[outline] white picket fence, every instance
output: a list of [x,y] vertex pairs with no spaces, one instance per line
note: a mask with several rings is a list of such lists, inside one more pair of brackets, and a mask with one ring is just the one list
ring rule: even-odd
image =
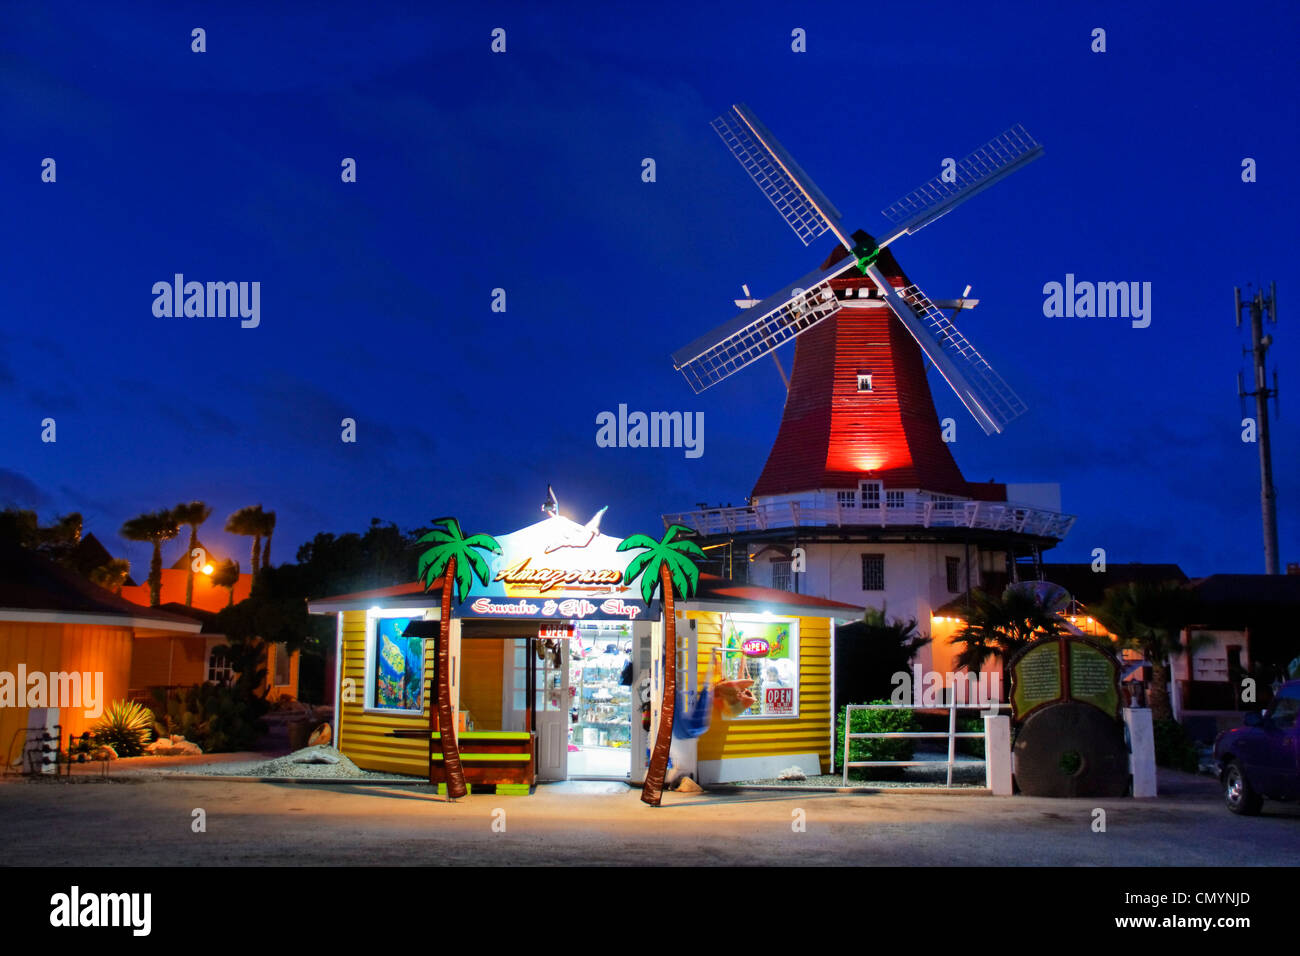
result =
[[[985,744],[985,758],[970,761],[980,763],[987,763],[989,745],[985,731],[957,732],[957,712],[961,710],[989,711],[989,705],[956,703],[955,697],[946,705],[935,707],[919,707],[908,704],[852,704],[846,706],[843,760],[843,783],[847,787],[849,783],[848,775],[850,768],[877,766],[903,767],[912,766],[923,766],[934,767],[939,761],[849,761],[851,739],[899,739],[903,738],[948,739],[946,767],[947,771],[946,786],[951,788],[956,755],[956,740],[961,739],[982,739]],[[949,722],[947,731],[863,732],[852,733],[852,712],[865,710],[906,710],[911,711],[948,710]],[[999,712],[1010,709],[1010,704],[998,704]]]

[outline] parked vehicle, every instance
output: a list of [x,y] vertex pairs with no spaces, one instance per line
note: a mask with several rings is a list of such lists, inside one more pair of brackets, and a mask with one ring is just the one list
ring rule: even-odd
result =
[[1221,733],[1215,741],[1214,755],[1219,767],[1225,802],[1230,811],[1243,815],[1253,815],[1259,813],[1264,798],[1275,800],[1300,800],[1300,728],[1297,724],[1297,716],[1300,712],[1300,680],[1291,680],[1281,686],[1270,709],[1246,714],[1245,726]]

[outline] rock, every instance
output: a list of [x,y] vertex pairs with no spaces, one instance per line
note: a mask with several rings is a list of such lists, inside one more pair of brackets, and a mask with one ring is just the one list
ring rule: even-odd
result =
[[153,756],[168,756],[199,755],[203,753],[202,749],[196,744],[179,735],[173,735],[169,738],[163,738],[153,742],[145,747],[146,753]]
[[291,756],[292,762],[298,764],[336,764],[340,763],[339,756],[326,746],[316,746],[305,749]]
[[89,753],[90,760],[113,760],[118,759],[118,755],[114,747],[108,744],[104,744],[97,747]]
[[677,785],[676,790],[682,793],[701,793],[705,790],[690,777],[683,777]]
[[798,766],[792,766],[780,772],[777,777],[778,780],[783,780],[802,781],[807,779],[806,775]]
[[323,723],[309,736],[307,743],[308,746],[327,745],[331,742],[332,736],[332,731],[329,723]]

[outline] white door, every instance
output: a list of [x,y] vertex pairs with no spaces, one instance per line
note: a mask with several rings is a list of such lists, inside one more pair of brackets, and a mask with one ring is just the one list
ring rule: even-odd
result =
[[530,652],[536,654],[538,648],[542,648],[542,659],[536,661],[535,729],[537,736],[537,780],[542,781],[567,780],[569,714],[570,710],[568,673],[569,643],[567,638],[557,638],[552,643],[557,646],[553,653],[544,640],[529,641]]

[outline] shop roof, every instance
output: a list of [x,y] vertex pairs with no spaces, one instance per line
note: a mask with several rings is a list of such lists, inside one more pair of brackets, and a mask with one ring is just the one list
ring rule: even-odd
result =
[[138,605],[124,599],[40,555],[19,547],[3,546],[0,550],[0,620],[22,620],[43,623],[69,623],[142,628],[197,633],[202,624],[193,617]]
[[741,583],[709,574],[701,574],[697,594],[691,599],[677,602],[689,609],[733,611],[741,605],[758,605],[757,609],[799,615],[844,618],[861,616],[865,607],[812,596]]
[[350,593],[308,601],[309,613],[334,613],[347,610],[367,609],[382,601],[385,607],[424,607],[440,604],[442,580],[438,578],[427,592],[422,582],[416,581],[404,584]]
[[[834,617],[857,617],[864,611],[863,607],[816,597],[739,583],[713,575],[701,574],[698,591],[690,600],[677,602],[680,606],[696,610],[736,611],[741,605],[757,605],[757,609],[796,615]],[[381,605],[386,608],[408,608],[427,607],[439,604],[441,580],[427,593],[420,582],[358,592],[310,601],[308,609],[312,613],[334,613],[347,610],[359,610]]]

